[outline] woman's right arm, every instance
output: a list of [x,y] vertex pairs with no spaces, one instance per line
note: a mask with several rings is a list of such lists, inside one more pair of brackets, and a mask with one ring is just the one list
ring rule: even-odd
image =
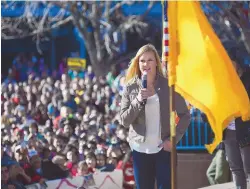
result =
[[139,101],[138,96],[136,97],[131,101],[130,102],[129,95],[130,93],[127,86],[126,86],[123,92],[121,103],[120,118],[121,116],[121,124],[126,127],[129,127],[130,124],[134,122],[134,121],[137,117],[139,113],[144,107],[144,105]]

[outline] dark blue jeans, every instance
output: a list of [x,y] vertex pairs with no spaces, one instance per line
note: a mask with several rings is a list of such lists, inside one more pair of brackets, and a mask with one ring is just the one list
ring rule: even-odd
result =
[[147,154],[138,152],[134,150],[132,152],[133,159],[134,173],[135,180],[137,188],[138,189],[154,189],[155,180],[156,178],[157,184],[157,188],[160,189],[171,189],[171,157],[170,152],[164,151],[163,148],[160,152],[153,154]]

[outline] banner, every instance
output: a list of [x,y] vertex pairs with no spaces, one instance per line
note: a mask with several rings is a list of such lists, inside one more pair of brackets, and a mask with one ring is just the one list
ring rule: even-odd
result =
[[86,69],[86,59],[78,58],[68,58],[67,61],[68,68],[74,70]]
[[123,186],[123,175],[122,170],[116,170],[112,172],[102,172],[96,173],[86,176],[83,177],[79,176],[71,178],[67,178],[63,179],[48,181],[46,183],[47,187],[39,184],[35,184],[26,186],[27,189],[71,189],[75,188],[84,189],[123,189],[122,184]]

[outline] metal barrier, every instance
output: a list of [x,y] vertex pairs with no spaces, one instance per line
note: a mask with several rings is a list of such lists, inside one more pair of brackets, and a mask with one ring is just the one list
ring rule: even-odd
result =
[[208,144],[212,142],[212,131],[209,125],[209,123],[204,120],[203,120],[201,112],[197,109],[192,109],[191,116],[191,122],[186,132],[181,140],[177,145],[177,150],[205,150],[205,144]]

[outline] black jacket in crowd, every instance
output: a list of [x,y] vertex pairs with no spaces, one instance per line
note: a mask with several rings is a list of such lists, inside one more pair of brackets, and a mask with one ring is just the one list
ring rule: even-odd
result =
[[[250,121],[243,122],[241,118],[237,118],[235,121],[236,129],[236,136],[237,140],[239,143],[240,147],[244,147],[250,145]],[[248,94],[248,95],[250,99],[250,70],[249,70],[245,72],[241,78],[241,80]]]

